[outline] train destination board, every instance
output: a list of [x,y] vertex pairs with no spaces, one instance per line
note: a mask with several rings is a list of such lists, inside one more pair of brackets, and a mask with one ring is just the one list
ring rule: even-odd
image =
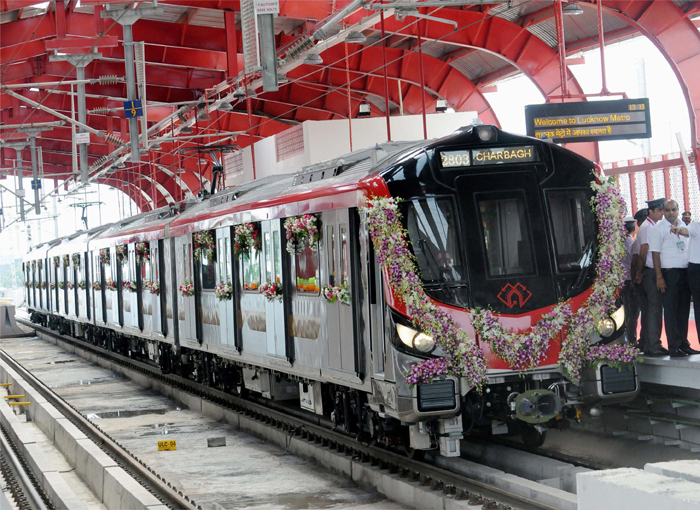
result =
[[595,101],[532,105],[525,106],[527,134],[537,138],[550,139],[555,142],[563,143],[645,138],[651,138],[649,102],[647,98],[606,101]]

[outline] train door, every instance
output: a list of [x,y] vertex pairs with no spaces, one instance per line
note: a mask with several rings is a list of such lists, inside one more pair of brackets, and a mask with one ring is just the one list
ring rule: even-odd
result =
[[178,307],[179,335],[182,340],[197,342],[195,297],[193,293],[191,296],[184,296],[179,289],[188,285],[194,285],[192,242],[192,237],[188,235],[179,237],[175,240],[177,268],[177,277],[175,285],[178,287]]
[[354,295],[351,256],[351,248],[359,244],[351,242],[349,210],[345,209],[324,214],[324,248],[326,252],[328,284],[348,294],[345,299],[336,299],[334,303],[326,302],[326,319],[328,327],[328,367],[332,370],[347,374],[354,380],[358,372],[357,366],[356,345],[357,325],[354,319]]
[[154,322],[153,311],[155,300],[152,291],[153,282],[156,281],[154,264],[156,264],[150,243],[146,243],[149,254],[148,258],[139,258],[136,266],[139,272],[138,274],[140,282],[138,295],[139,301],[139,326],[142,331],[148,333],[153,331]]
[[38,285],[39,304],[39,308],[42,309],[44,308],[44,293],[42,287],[42,283],[44,283],[43,272],[43,263],[41,268],[39,268],[39,262],[37,262]]
[[77,309],[80,317],[90,318],[89,308],[90,302],[88,298],[89,294],[87,284],[88,286],[88,258],[87,253],[81,252],[79,255],[79,264],[76,269],[77,277],[76,292],[78,297],[77,300],[78,305]]
[[151,331],[160,334],[164,334],[163,321],[163,313],[162,298],[165,291],[162,280],[162,258],[161,254],[162,248],[162,240],[150,242],[151,289],[143,289],[148,290],[148,294],[144,293],[144,300],[150,297],[151,307]]
[[106,267],[100,260],[99,250],[96,250],[93,257],[94,261],[93,282],[97,282],[99,285],[99,290],[94,289],[93,296],[95,322],[107,323],[106,307],[106,297],[108,290],[106,287]]
[[[282,251],[280,220],[262,222],[264,272],[263,281],[270,283],[277,282],[284,289],[286,284],[282,269]],[[265,309],[266,315],[267,351],[268,355],[286,358],[287,354],[286,344],[287,340],[287,333],[285,325],[284,299],[266,300]]]
[[[455,180],[463,215],[462,222],[466,234],[463,238],[475,241],[465,242],[469,261],[472,302],[469,306],[488,307],[499,313],[510,315],[518,315],[544,307],[551,303],[551,296],[556,294],[552,273],[544,219],[544,214],[538,182],[534,172],[524,171],[518,174],[509,171],[506,179],[495,171],[487,174],[462,176]],[[439,200],[427,198],[435,201],[433,209],[438,208],[446,215],[453,214],[440,205]]]
[[[230,286],[233,290],[231,239],[231,227],[220,228],[216,230],[217,250],[217,265],[218,283]],[[233,348],[236,348],[236,328],[233,301],[233,295],[231,299],[217,299],[217,303],[219,310],[219,317],[220,323],[219,328],[221,345]]]

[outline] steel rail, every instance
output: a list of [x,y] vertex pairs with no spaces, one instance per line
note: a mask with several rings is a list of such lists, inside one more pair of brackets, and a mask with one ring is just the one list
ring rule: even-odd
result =
[[[94,442],[108,453],[119,463],[134,475],[157,497],[172,508],[198,508],[195,502],[181,492],[174,489],[141,461],[130,453],[67,402],[55,393],[36,377],[8,354],[0,348],[0,358],[14,369],[28,383],[89,437]],[[21,323],[30,324],[22,320],[18,319]],[[65,341],[65,337],[54,335],[59,337]],[[37,325],[32,325],[33,330]]]
[[[299,410],[292,410],[264,399],[253,401],[218,390],[172,374],[163,375],[157,367],[121,355],[84,341],[63,335],[19,317],[17,321],[42,333],[89,352],[111,360],[134,371],[227,407],[240,414],[283,430],[293,438],[327,446],[337,451],[396,473],[401,477],[410,479],[460,499],[469,499],[471,504],[481,504],[488,501],[516,507],[523,510],[557,510],[557,507],[521,495],[491,484],[420,461],[409,459],[403,455],[374,446],[364,444],[345,434],[330,429],[325,419]],[[0,357],[10,357],[0,349]]]
[[[13,476],[12,480],[5,480],[17,504],[20,509],[29,507],[34,510],[51,510],[53,506],[47,505],[35,486],[38,482],[32,480],[25,470],[24,466],[15,452],[6,436],[7,434],[3,426],[0,436],[0,443],[3,455]],[[13,482],[17,482],[20,487],[12,487]]]

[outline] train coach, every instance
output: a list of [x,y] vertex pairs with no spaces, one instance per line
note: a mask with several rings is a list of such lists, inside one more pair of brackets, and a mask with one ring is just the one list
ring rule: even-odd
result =
[[[635,369],[618,370],[615,361],[592,363],[574,378],[560,362],[561,349],[574,326],[560,327],[547,336],[540,356],[526,366],[506,356],[474,326],[474,313],[487,310],[505,331],[530,331],[557,322],[556,313],[574,315],[586,309],[595,286],[599,226],[590,202],[594,197],[592,163],[570,151],[540,140],[508,134],[494,127],[474,124],[436,141],[384,143],[301,169],[298,173],[265,178],[215,194],[206,199],[146,213],[80,237],[80,267],[73,266],[73,278],[85,282],[85,301],[58,299],[55,308],[45,309],[34,296],[28,301],[32,319],[180,375],[229,392],[273,400],[324,417],[340,430],[414,455],[433,448],[445,456],[459,455],[459,442],[467,433],[520,434],[528,445],[542,444],[547,428],[564,426],[583,407],[630,400],[639,391]],[[369,229],[367,200],[378,197],[394,199],[415,272],[416,286],[438,323],[451,324],[464,341],[460,347],[429,334],[392,276],[393,266],[385,245]],[[609,345],[624,334],[624,308],[611,305],[585,334],[585,345]],[[474,353],[474,368],[483,365],[481,380],[454,368],[467,351]],[[68,239],[42,253],[45,262],[74,250]],[[35,250],[24,259],[27,282],[37,281],[32,265],[39,252]],[[424,379],[417,378],[423,367],[444,367]]]

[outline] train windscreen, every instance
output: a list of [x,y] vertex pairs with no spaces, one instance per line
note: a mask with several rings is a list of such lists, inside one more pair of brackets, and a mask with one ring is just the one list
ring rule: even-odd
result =
[[586,193],[582,190],[550,190],[546,192],[554,236],[557,268],[559,272],[566,272],[577,271],[591,263],[590,250],[594,242],[594,219]]

